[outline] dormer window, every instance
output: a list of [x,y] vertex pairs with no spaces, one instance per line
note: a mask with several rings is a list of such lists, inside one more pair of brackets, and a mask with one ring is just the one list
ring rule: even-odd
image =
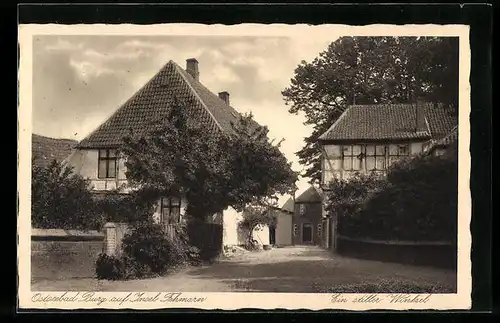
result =
[[116,150],[112,149],[99,149],[98,158],[98,178],[101,179],[116,178],[117,170],[117,159]]

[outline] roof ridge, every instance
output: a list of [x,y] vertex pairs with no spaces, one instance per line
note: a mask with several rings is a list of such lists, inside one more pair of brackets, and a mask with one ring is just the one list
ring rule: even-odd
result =
[[323,133],[317,138],[320,140],[326,139],[325,138],[326,134],[327,134],[334,129],[341,120],[342,119],[343,119],[348,112],[353,106],[351,105],[346,108],[335,122]]
[[118,112],[126,107],[128,103],[132,101],[138,97],[141,92],[147,88],[147,86],[151,84],[157,77],[161,73],[171,64],[177,65],[171,59],[141,87],[131,96],[121,104],[120,104],[118,109],[117,109],[107,117],[105,121],[103,122],[76,145],[80,147],[82,143],[83,143],[89,138],[102,129]]
[[217,120],[212,113],[208,108],[206,104],[201,98],[197,92],[186,78],[186,74],[185,76],[179,69],[183,69],[177,63],[173,62],[174,66],[176,70],[180,75],[192,93],[198,100],[206,111],[208,112],[212,119],[220,130],[223,131],[223,129],[219,122]]

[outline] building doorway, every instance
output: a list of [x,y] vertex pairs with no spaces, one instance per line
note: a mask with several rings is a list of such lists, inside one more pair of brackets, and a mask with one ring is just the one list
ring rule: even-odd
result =
[[276,245],[276,228],[275,226],[271,226],[269,229],[269,237],[270,245]]
[[311,223],[304,223],[302,226],[302,242],[305,243],[312,243],[313,241],[313,237],[312,235],[313,231],[313,227]]

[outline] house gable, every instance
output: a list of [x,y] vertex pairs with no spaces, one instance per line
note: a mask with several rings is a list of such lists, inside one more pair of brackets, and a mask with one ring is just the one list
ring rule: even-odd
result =
[[169,61],[158,73],[127,101],[109,118],[93,132],[78,144],[78,149],[110,148],[119,146],[125,136],[132,134],[142,134],[152,130],[156,123],[166,117],[174,100],[184,103],[188,120],[196,122],[204,126],[207,132],[212,134],[221,131],[227,133],[232,133],[232,124],[238,121],[241,116],[237,111],[208,89],[192,76],[173,61]]

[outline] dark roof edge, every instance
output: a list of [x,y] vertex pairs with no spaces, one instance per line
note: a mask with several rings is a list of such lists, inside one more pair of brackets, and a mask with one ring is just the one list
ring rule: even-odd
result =
[[346,115],[348,111],[352,106],[348,106],[342,113],[339,117],[325,132],[321,134],[318,138],[319,141],[324,141],[329,139],[325,138],[325,136],[333,130],[337,125]]
[[[170,60],[159,70],[141,87],[130,97],[121,104],[120,104],[118,109],[113,112],[110,116],[89,134],[77,144],[75,148],[80,149],[87,149],[94,148],[98,149],[97,145],[92,145],[86,146],[85,144],[81,145],[82,142],[84,142],[94,134],[103,128],[106,123],[116,114],[123,108],[127,105],[126,104],[136,98],[157,76],[160,72],[161,73],[169,64],[176,63]],[[108,147],[111,148],[113,147]]]

